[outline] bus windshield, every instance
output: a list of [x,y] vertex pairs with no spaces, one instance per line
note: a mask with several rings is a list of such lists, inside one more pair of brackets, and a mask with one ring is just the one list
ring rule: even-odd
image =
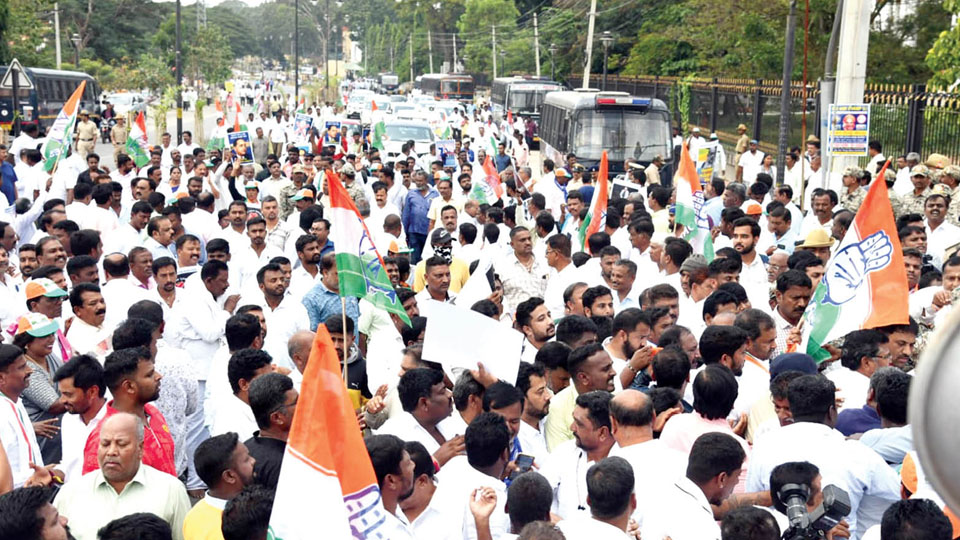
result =
[[509,97],[508,109],[517,113],[535,114],[539,113],[543,103],[544,97],[548,92],[558,90],[560,87],[554,88],[544,88],[536,90],[514,90],[510,92]]
[[669,162],[672,153],[669,120],[666,113],[661,111],[649,111],[645,113],[623,109],[582,110],[577,116],[573,130],[574,140],[572,151],[579,157],[599,160],[603,150],[607,150],[609,161],[622,161],[630,157],[649,162],[658,154]]
[[469,95],[473,93],[472,83],[465,80],[450,80],[441,82],[441,90],[443,94],[452,94],[456,95],[460,94],[465,95]]

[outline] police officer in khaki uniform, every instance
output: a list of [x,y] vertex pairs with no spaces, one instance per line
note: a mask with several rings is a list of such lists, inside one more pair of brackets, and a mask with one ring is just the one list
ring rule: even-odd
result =
[[740,134],[735,147],[736,156],[735,163],[739,163],[740,156],[747,151],[750,139],[746,133],[747,129],[746,125],[741,123],[737,127],[737,132]]
[[845,169],[843,173],[842,180],[844,190],[839,199],[839,204],[844,208],[852,212],[856,213],[862,203],[868,191],[860,185],[861,168],[853,166]]
[[128,136],[128,130],[125,124],[125,119],[122,115],[117,117],[117,122],[111,129],[110,134],[110,138],[114,148],[114,160],[116,161],[118,154],[124,152],[127,138]]
[[947,213],[947,220],[952,224],[956,225],[960,224],[960,167],[953,165],[945,167],[940,176],[940,181],[949,188],[948,196],[950,201]]
[[930,187],[930,174],[928,168],[923,165],[916,165],[911,171],[911,180],[914,186],[914,190],[903,196],[902,214],[914,213],[924,215],[924,206],[926,198],[931,194]]
[[98,135],[98,129],[96,124],[89,119],[90,113],[85,109],[80,112],[81,121],[77,126],[77,152],[85,159],[87,155],[95,150],[96,139]]

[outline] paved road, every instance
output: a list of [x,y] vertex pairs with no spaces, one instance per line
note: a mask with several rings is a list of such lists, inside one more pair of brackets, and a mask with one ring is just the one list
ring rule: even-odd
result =
[[[102,162],[113,169],[116,165],[113,158],[114,150],[112,144],[98,141],[95,150],[101,157]],[[205,108],[203,114],[203,121],[204,133],[209,137],[215,127],[218,114],[212,105]],[[148,110],[146,119],[148,140],[151,144],[159,144],[160,140],[152,110]],[[195,132],[195,113],[193,109],[183,112],[183,130]],[[174,135],[174,143],[176,143],[176,111],[172,110],[167,112],[167,125],[166,130]]]

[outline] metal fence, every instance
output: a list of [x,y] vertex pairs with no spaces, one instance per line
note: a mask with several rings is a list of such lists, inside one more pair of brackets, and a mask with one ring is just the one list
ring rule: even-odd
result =
[[[761,150],[776,154],[779,125],[782,81],[762,79],[718,79],[639,76],[635,77],[608,76],[606,90],[627,92],[634,95],[655,97],[664,101],[672,111],[675,122],[718,134],[718,138],[728,145],[734,145],[738,137],[736,127],[742,123],[748,127],[747,133],[759,141]],[[870,138],[882,142],[884,155],[894,157],[910,152],[918,152],[924,157],[932,153],[944,154],[956,164],[960,159],[960,94],[927,87],[923,85],[866,84],[863,102],[871,104],[871,121]],[[791,82],[790,128],[787,146],[803,146],[802,122],[804,94],[806,94],[806,134],[820,136],[820,91],[817,82],[809,83],[805,92],[801,82]],[[592,75],[589,86],[602,88],[602,76]],[[582,86],[582,77],[572,76],[566,81],[575,88]],[[864,157],[861,164],[865,165],[868,158]],[[686,100],[688,107],[680,106]]]

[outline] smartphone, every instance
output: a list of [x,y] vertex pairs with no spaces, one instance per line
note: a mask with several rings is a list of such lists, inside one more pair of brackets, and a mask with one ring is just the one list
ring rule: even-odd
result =
[[526,454],[520,453],[516,459],[517,471],[519,473],[526,472],[530,470],[533,464],[534,460],[534,456]]

